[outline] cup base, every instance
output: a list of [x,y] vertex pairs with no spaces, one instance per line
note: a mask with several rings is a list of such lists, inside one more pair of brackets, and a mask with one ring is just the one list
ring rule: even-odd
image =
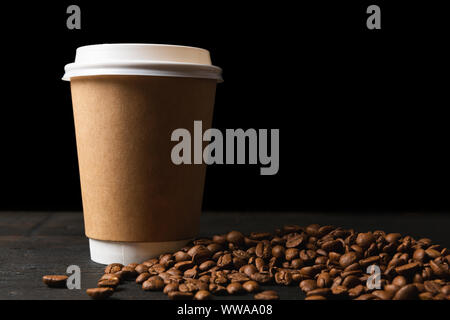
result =
[[139,263],[151,258],[156,257],[163,253],[176,251],[186,245],[191,239],[175,241],[159,242],[120,242],[89,239],[89,243],[91,260],[98,263],[107,265],[113,263],[120,263],[124,265],[131,263]]

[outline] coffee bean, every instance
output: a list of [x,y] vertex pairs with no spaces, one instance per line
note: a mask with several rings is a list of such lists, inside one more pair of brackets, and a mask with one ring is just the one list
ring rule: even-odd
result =
[[197,264],[200,264],[208,260],[209,260],[212,255],[212,252],[208,250],[209,249],[203,247],[203,248],[198,249],[192,257],[193,262]]
[[198,238],[200,239],[195,239],[193,242],[194,245],[202,245],[206,246],[212,243],[213,241],[211,239],[207,238]]
[[417,274],[414,274],[413,278],[413,282],[416,283],[423,283],[424,281],[422,275],[419,273],[415,273]]
[[398,274],[403,275],[411,275],[415,273],[419,268],[420,264],[419,262],[414,262],[412,263],[406,264],[395,268],[395,270]]
[[279,298],[278,294],[276,291],[272,290],[265,290],[267,291],[263,291],[254,295],[254,299],[257,300],[278,300]]
[[375,238],[371,232],[366,232],[368,233],[359,233],[356,239],[356,244],[361,247],[364,248],[368,248],[375,240]]
[[191,260],[191,256],[187,253],[182,251],[179,251],[174,254],[174,258],[176,263],[179,262]]
[[299,253],[299,249],[295,248],[288,248],[290,249],[286,249],[285,254],[285,259],[288,261],[290,261],[298,257]]
[[164,254],[160,256],[159,263],[160,264],[167,268],[168,268],[174,265],[175,261],[173,254],[167,253],[169,254]]
[[293,233],[287,240],[285,245],[286,245],[287,248],[294,248],[299,247],[304,243],[305,239],[302,235],[295,233]]
[[250,276],[255,273],[259,271],[257,269],[254,265],[249,264],[242,266],[239,270],[239,272],[246,274],[248,276]]
[[149,268],[155,264],[156,264],[160,261],[158,260],[160,259],[154,258],[147,260],[141,263],[143,264]]
[[233,258],[231,254],[224,254],[219,258],[217,262],[217,266],[221,268],[228,268],[232,266],[233,264]]
[[180,261],[175,264],[174,267],[182,272],[183,272],[193,267],[194,265],[195,264],[191,261]]
[[199,270],[202,271],[206,271],[210,269],[216,265],[216,263],[212,260],[209,260],[205,261],[199,265]]
[[97,284],[97,287],[107,287],[115,289],[118,285],[119,285],[120,281],[117,277],[116,279],[107,279],[99,280]]
[[184,272],[184,278],[193,278],[197,277],[198,273],[198,267],[196,264],[193,268],[189,269]]
[[192,293],[198,291],[199,288],[198,287],[195,283],[189,282],[185,282],[187,283],[183,283],[179,284],[178,289],[181,292],[188,292]]
[[424,284],[424,289],[429,292],[435,294],[439,293],[441,289],[442,286],[436,282],[434,281],[425,281]]
[[198,279],[198,280],[208,283],[210,282],[211,275],[207,274],[205,274],[201,276]]
[[312,296],[308,296],[304,299],[307,300],[327,300],[326,297],[319,295],[310,295]]
[[256,247],[256,256],[261,258],[264,259],[268,259],[270,258],[272,253],[272,249],[270,245],[270,242],[266,241],[260,241]]
[[389,291],[381,290],[376,290],[372,292],[372,294],[382,300],[391,300],[393,296],[393,292]]
[[227,241],[226,235],[224,234],[220,235],[215,235],[212,237],[212,241],[215,243],[222,245],[226,243]]
[[433,294],[429,292],[424,292],[419,294],[419,299],[422,300],[433,300]]
[[153,276],[149,278],[142,284],[142,289],[146,291],[159,291],[163,289],[165,285],[164,282],[164,281],[161,277],[157,276]]
[[443,295],[449,296],[450,294],[450,285],[448,284],[444,286],[443,286],[440,291],[440,293],[445,294]]
[[270,273],[266,271],[261,271],[263,272],[258,272],[251,275],[250,278],[255,281],[256,281],[261,284],[267,284],[273,281],[273,277]]
[[381,260],[380,256],[372,256],[359,261],[360,266],[364,268],[368,267],[369,265],[376,264]]
[[63,275],[46,275],[42,277],[42,281],[49,287],[56,288],[65,288],[68,277],[69,276]]
[[290,272],[285,270],[279,270],[275,275],[275,281],[277,284],[290,285],[292,281],[292,276]]
[[272,235],[272,234],[268,232],[251,232],[249,236],[251,239],[258,240],[270,239]]
[[302,291],[307,292],[313,290],[317,288],[317,282],[314,280],[304,280],[300,282],[299,286]]
[[212,283],[209,286],[209,291],[216,295],[222,295],[227,293],[227,291],[226,287],[216,284]]
[[240,246],[244,244],[244,236],[241,232],[237,231],[230,231],[226,236],[226,240],[231,243],[236,244],[234,245]]
[[300,273],[310,278],[314,277],[317,273],[319,273],[322,268],[321,267],[317,265],[318,266],[312,266],[304,267],[300,269]]
[[178,291],[179,284],[177,283],[170,283],[168,284],[164,287],[163,292],[164,294],[168,294],[169,292]]
[[[348,290],[348,296],[352,298],[354,298],[358,297],[364,293],[365,287],[363,285],[359,284],[360,285],[357,285]],[[344,285],[344,287],[348,287],[346,286]]]
[[122,268],[121,269],[121,270],[115,273],[114,274],[118,275],[121,279],[128,280],[132,280],[136,278],[138,274],[135,270],[135,268],[133,267],[126,266]]
[[326,297],[327,296],[331,294],[331,289],[329,288],[317,288],[312,290],[311,290],[306,293],[307,296],[313,296],[318,295]]
[[279,258],[281,258],[285,256],[286,249],[282,246],[280,245],[275,245],[277,246],[272,247],[272,256]]
[[426,255],[431,259],[434,259],[441,256],[440,252],[434,249],[430,248],[426,249],[428,250],[425,250]]
[[314,264],[323,264],[325,265],[327,263],[328,259],[326,256],[320,256],[316,258],[314,262]]
[[243,286],[238,282],[232,282],[226,287],[227,291],[230,295],[239,294],[243,292]]
[[121,280],[121,277],[116,274],[103,274],[101,278],[100,277],[99,281],[102,280],[118,280],[120,284]]
[[139,265],[135,267],[135,271],[140,274],[144,273],[148,271],[149,267],[147,267],[147,266],[143,264],[139,264]]
[[242,286],[244,290],[250,293],[258,292],[260,289],[259,285],[256,281],[250,280],[243,283]]
[[250,280],[250,279],[246,274],[238,272],[234,273],[232,273],[227,275],[227,278],[232,282],[239,282],[241,283]]
[[212,283],[223,285],[228,283],[228,279],[226,275],[219,271],[220,272],[216,272],[211,276],[210,281]]
[[223,245],[216,243],[212,243],[207,246],[207,249],[213,254],[219,251],[223,250]]
[[364,294],[360,296],[353,300],[375,300],[379,299],[378,297],[374,295],[369,293],[370,294]]
[[118,263],[114,263],[109,265],[105,268],[104,273],[108,274],[111,273],[116,273],[120,271],[124,266],[122,264]]
[[449,269],[448,265],[444,265],[436,262],[432,260],[429,262],[431,268],[433,272],[436,276],[441,277],[447,278],[449,275]]
[[341,241],[337,240],[329,240],[322,244],[321,248],[326,251],[331,252],[340,252],[344,249],[344,245]]
[[409,284],[399,289],[395,294],[393,298],[393,300],[413,300],[418,298],[418,293],[419,293],[416,286],[412,284]]
[[349,252],[345,254],[344,254],[340,257],[339,262],[340,266],[344,268],[356,262],[357,261],[358,255],[354,252]]
[[206,290],[199,290],[194,296],[194,300],[211,300],[212,298],[212,296],[210,292]]
[[398,286],[398,287],[402,287],[406,285],[408,283],[407,279],[403,276],[399,276],[395,277],[392,281],[392,284]]
[[335,229],[335,227],[330,225],[325,225],[327,226],[323,226],[318,229],[318,236],[321,237],[322,237],[328,234]]
[[314,260],[316,256],[316,255],[315,251],[308,249],[310,250],[301,250],[299,253],[299,258],[303,260],[305,264],[311,264]]
[[396,242],[401,238],[401,234],[397,233],[390,233],[385,236],[385,240],[390,243],[392,243]]
[[113,289],[108,287],[103,287],[105,288],[91,288],[86,290],[86,293],[92,298],[97,300],[106,299],[110,297],[113,293],[114,291]]
[[203,245],[195,245],[191,247],[187,252],[190,257],[193,257],[199,250],[203,250],[207,248]]
[[330,287],[332,283],[332,280],[330,274],[327,272],[324,272],[320,273],[317,279],[317,286],[321,288]]
[[413,259],[420,262],[423,262],[426,256],[425,250],[420,248],[415,250],[413,255]]
[[388,284],[384,286],[384,290],[387,291],[394,293],[398,291],[400,288],[399,286],[392,284]]
[[419,292],[423,292],[425,291],[425,287],[424,287],[423,283],[413,283],[413,285],[415,285]]
[[130,268],[131,269],[135,269],[139,264],[140,263],[129,263],[126,267]]
[[355,271],[355,270],[360,271],[361,271],[361,268],[359,263],[357,262],[354,263],[348,266],[344,269],[344,272]]
[[169,293],[168,291],[168,297],[172,300],[192,300],[193,298],[193,293],[187,292],[174,291],[170,291]]
[[352,288],[360,284],[360,279],[356,276],[352,275],[348,275],[350,276],[345,277],[342,283],[342,285],[347,287],[348,288]]
[[303,260],[299,259],[293,259],[290,264],[290,267],[294,269],[300,269],[304,264]]

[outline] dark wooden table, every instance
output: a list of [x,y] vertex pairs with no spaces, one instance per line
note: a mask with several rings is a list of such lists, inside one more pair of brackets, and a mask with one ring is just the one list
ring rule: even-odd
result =
[[[57,212],[53,213],[37,212],[0,212],[0,299],[88,299],[84,289],[94,287],[105,266],[90,261],[88,243],[84,233],[82,213],[76,212]],[[201,222],[201,236],[209,236],[235,229],[247,233],[253,231],[270,231],[285,224],[307,225],[313,223],[337,225],[362,231],[382,229],[388,232],[398,232],[416,237],[427,237],[445,246],[450,246],[450,214],[356,214],[282,213],[235,213],[204,213]],[[54,289],[47,288],[41,281],[42,274],[64,274],[68,265],[78,265],[81,269],[81,282],[82,290]],[[132,281],[122,286],[113,296],[117,299],[168,299],[160,292],[144,292]],[[300,299],[304,297],[297,287],[278,287],[266,287],[278,290],[281,299]],[[252,299],[252,295],[232,296],[233,299]],[[230,297],[222,297],[219,299],[230,299]]]

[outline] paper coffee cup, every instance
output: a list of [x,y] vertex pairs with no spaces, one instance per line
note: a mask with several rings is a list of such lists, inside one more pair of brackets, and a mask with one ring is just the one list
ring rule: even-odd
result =
[[171,160],[171,150],[174,144],[171,140],[171,133],[178,128],[186,128],[192,132],[194,120],[202,120],[204,130],[211,126],[216,84],[221,78],[221,69],[211,65],[209,52],[203,49],[179,46],[140,44],[105,44],[78,48],[75,63],[66,65],[63,80],[71,80],[71,86],[86,235],[90,238],[91,260],[106,264],[114,262],[124,263],[139,262],[166,252],[176,250],[198,234],[206,165],[174,165]]

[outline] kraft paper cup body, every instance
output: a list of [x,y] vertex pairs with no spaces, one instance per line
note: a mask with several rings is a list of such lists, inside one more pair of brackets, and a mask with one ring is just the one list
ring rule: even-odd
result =
[[184,128],[190,130],[193,145],[193,122],[201,119],[204,131],[211,127],[216,84],[218,80],[210,77],[166,76],[145,74],[106,74],[70,76],[84,217],[86,235],[90,238],[91,260],[106,264],[114,262],[126,263],[139,262],[168,251],[177,250],[197,235],[200,217],[206,168],[204,164],[174,165],[171,159],[171,151],[176,142],[171,141],[171,134],[175,129]]

